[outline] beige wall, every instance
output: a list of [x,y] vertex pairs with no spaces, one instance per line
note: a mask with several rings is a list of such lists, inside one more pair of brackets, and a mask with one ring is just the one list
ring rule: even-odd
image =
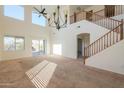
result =
[[[0,50],[1,48],[0,53],[0,58],[3,60],[13,59],[17,58],[26,57],[32,56],[32,52],[31,47],[32,43],[32,39],[46,39],[48,44],[47,49],[48,49],[47,53],[49,53],[49,32],[50,28],[46,27],[45,29],[44,27],[33,24],[32,23],[31,15],[32,7],[30,6],[24,6],[25,8],[25,20],[23,21],[17,20],[9,17],[5,17],[3,14],[3,8],[4,7],[0,6],[0,21],[1,19],[0,26]],[[25,38],[25,50],[21,51],[4,51],[4,44],[3,39],[4,35],[20,36],[26,37]]]
[[[102,27],[92,23],[85,20],[82,20],[82,21],[69,25],[68,28],[60,29],[60,31],[56,31],[54,28],[51,34],[52,35],[51,38],[52,36],[52,41],[51,52],[53,51],[53,47],[52,46],[55,44],[61,45],[62,56],[63,56],[71,58],[77,58],[77,35],[85,33],[89,33],[90,35],[90,43],[91,43],[95,40],[102,36],[104,34],[108,32],[109,30],[106,29]],[[80,28],[77,27],[80,26]]]
[[110,47],[95,55],[87,59],[86,60],[86,65],[95,67],[97,68],[106,70],[122,74],[124,74],[124,40],[121,41]]

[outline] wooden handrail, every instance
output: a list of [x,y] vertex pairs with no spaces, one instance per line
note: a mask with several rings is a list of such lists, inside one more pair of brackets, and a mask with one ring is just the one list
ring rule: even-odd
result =
[[[100,15],[99,15],[95,13],[90,13],[93,14],[100,17],[104,19],[105,18],[107,17]],[[108,17],[107,16],[108,19],[113,20],[118,22],[122,22],[121,21]],[[86,12],[88,11],[84,11]],[[89,13],[91,12],[88,12]]]
[[124,38],[123,35],[123,23],[124,25],[123,20],[121,20],[121,24],[120,24],[112,30],[107,33],[98,39],[96,40],[88,46],[85,48],[84,49],[84,57],[85,59],[98,53],[111,46],[120,41]]
[[98,39],[93,42],[89,45],[86,47],[88,47],[94,43],[98,40],[104,37],[104,36],[112,31],[113,31],[119,27],[121,27],[119,26],[123,24],[121,24],[119,25],[110,31],[108,32],[104,35]]

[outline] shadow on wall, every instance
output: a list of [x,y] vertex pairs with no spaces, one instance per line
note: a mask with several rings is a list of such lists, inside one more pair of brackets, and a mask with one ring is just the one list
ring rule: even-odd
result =
[[53,54],[58,55],[62,55],[62,44],[53,44]]

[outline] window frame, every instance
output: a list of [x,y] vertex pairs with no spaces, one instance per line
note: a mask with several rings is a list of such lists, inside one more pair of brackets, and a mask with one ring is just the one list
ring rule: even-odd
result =
[[[10,37],[14,38],[14,50],[6,50],[5,47],[5,40],[4,43],[4,51],[24,51],[25,49],[25,37],[21,36],[16,36],[8,35],[4,35],[4,38],[6,37]],[[17,50],[16,45],[16,38],[20,38],[24,40],[23,49]],[[3,39],[3,40],[4,40],[4,39]]]
[[32,13],[32,22],[31,20],[32,24],[44,27],[46,27],[47,23],[47,21],[43,15],[41,15],[42,18],[43,16],[45,20],[45,24],[44,25],[36,23],[33,22],[33,14],[37,14],[36,15],[39,19],[38,14],[34,13],[35,11],[33,9],[31,15]]
[[[25,38],[20,36],[15,36],[15,51],[21,51],[25,50]],[[23,39],[23,49],[17,50],[16,45],[17,44],[16,39],[19,38]]]
[[[38,51],[36,52],[41,52],[41,51],[45,53],[43,54],[46,54],[47,45],[46,44],[47,40],[45,39],[39,39],[41,40],[37,39],[33,39],[32,42],[34,41],[38,41]],[[41,45],[41,41],[43,41],[43,51],[42,50]],[[34,52],[36,51],[31,51]]]
[[[22,5],[4,5],[3,8],[3,15],[6,17],[8,17],[16,20],[23,21],[25,20],[25,7]],[[23,17],[21,18],[16,17],[8,15],[5,15],[5,6],[17,6],[23,8]],[[20,12],[20,11],[19,10],[19,12]]]

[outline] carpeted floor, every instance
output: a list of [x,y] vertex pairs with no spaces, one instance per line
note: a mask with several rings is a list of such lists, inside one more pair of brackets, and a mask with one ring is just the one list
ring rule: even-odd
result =
[[82,61],[63,57],[59,56],[40,56],[38,57],[22,58],[14,60],[0,62],[0,87],[7,88],[5,87],[14,88],[35,88],[34,84],[33,84],[29,78],[25,73],[27,71],[43,61],[43,60],[47,60],[56,64],[57,64],[57,66],[47,86],[49,88],[55,87],[56,88],[76,88],[93,87],[124,87],[124,75],[122,75],[114,73],[107,71],[102,70],[91,67],[90,67],[83,65]]

